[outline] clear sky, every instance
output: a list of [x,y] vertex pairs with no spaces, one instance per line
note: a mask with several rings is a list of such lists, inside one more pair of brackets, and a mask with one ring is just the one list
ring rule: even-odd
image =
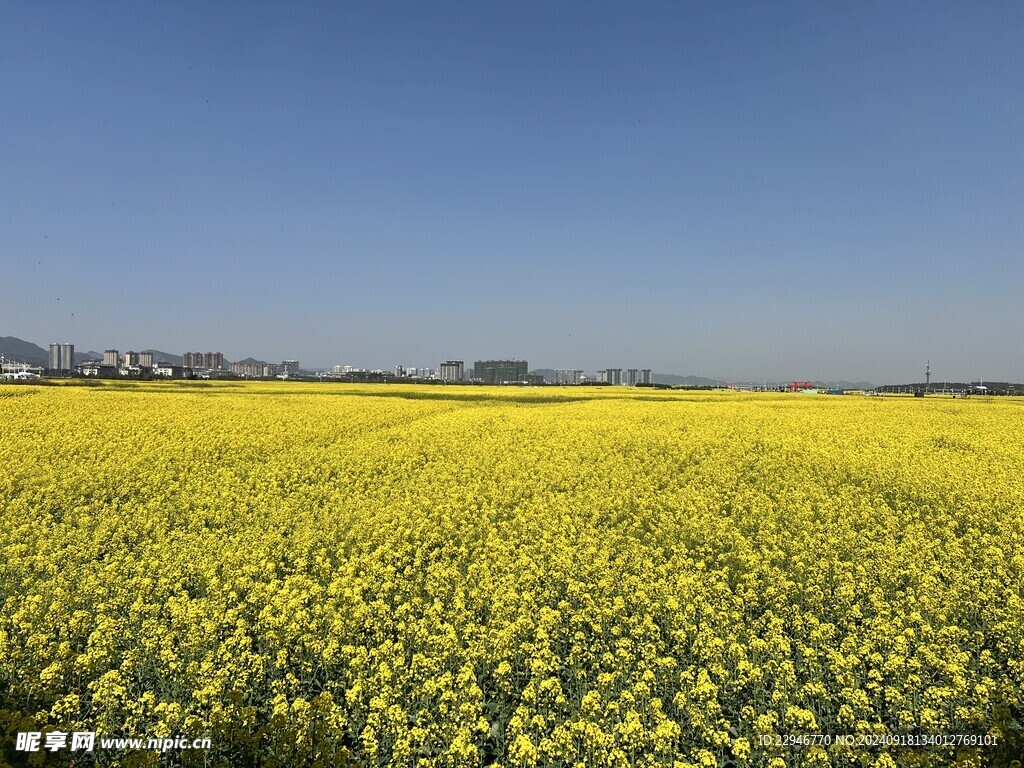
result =
[[929,357],[934,379],[1024,380],[1024,2],[557,2],[4,2],[0,2],[0,333],[36,342],[71,341],[80,349],[221,350],[228,358],[299,359],[304,366],[435,366],[445,358],[525,357],[532,367],[635,367],[728,379],[866,379],[877,383],[920,380]]

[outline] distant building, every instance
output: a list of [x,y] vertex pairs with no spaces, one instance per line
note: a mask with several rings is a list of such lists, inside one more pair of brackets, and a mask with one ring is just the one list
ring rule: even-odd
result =
[[74,345],[69,343],[54,343],[49,346],[48,370],[56,372],[70,372],[74,367]]
[[182,378],[184,375],[184,367],[165,363],[159,363],[153,370],[153,375],[158,376],[172,378]]
[[267,365],[265,362],[251,358],[247,358],[243,360],[231,363],[228,370],[233,374],[249,378],[264,378]]
[[488,361],[478,361],[474,363],[474,379],[487,384],[517,383],[525,380],[528,370],[528,363],[524,360],[492,360]]
[[405,370],[404,366],[400,365],[395,365],[392,372],[395,378],[403,378],[405,375]]
[[124,367],[129,368],[137,368],[139,365],[139,355],[133,351],[129,351],[124,354],[123,363]]
[[442,381],[461,381],[464,377],[464,361],[460,360],[451,360],[443,362],[439,367],[439,376]]
[[584,371],[579,369],[557,369],[555,373],[555,380],[556,384],[567,385],[575,385],[581,383],[584,378]]
[[138,364],[140,367],[147,368],[152,368],[154,364],[153,352],[142,352],[137,356],[139,357]]
[[605,380],[608,384],[617,385],[621,385],[622,381],[622,369],[605,369]]
[[299,375],[299,361],[295,360],[285,360],[281,362],[280,371],[281,375],[288,377],[295,377]]
[[640,374],[640,383],[643,384],[648,385],[652,383],[652,369],[641,369]]
[[82,364],[80,368],[81,373],[85,376],[94,377],[113,377],[118,375],[119,371],[116,367],[105,365],[97,361],[90,361]]
[[187,352],[182,355],[183,361],[182,363],[185,368],[220,370],[225,368],[223,353],[217,352]]
[[636,386],[639,382],[639,369],[627,369],[627,384],[630,386]]
[[120,362],[120,358],[118,350],[114,349],[109,349],[104,351],[103,356],[103,365],[108,366],[118,367]]

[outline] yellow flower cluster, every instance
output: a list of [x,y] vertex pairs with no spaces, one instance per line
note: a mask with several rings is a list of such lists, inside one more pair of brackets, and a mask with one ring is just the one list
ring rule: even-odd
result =
[[[0,736],[12,745],[17,730],[92,730],[107,734],[210,736],[213,749],[179,758],[198,765],[541,766],[928,766],[997,764],[1024,751],[1024,404],[1019,400],[948,400],[603,390],[257,384],[8,387],[0,395]],[[763,746],[762,735],[813,734],[993,734],[999,747],[881,748]],[[159,764],[160,753],[107,754],[109,765]]]

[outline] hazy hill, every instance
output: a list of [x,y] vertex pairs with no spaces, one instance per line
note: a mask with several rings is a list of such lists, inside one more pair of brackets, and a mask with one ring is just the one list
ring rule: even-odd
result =
[[706,386],[725,385],[724,381],[695,376],[681,376],[673,374],[657,373],[652,373],[651,379],[653,383],[675,386]]
[[160,362],[166,362],[176,366],[181,366],[183,363],[183,356],[152,349],[140,350],[144,352],[152,353],[153,357],[155,363]]
[[[49,354],[48,349],[12,336],[0,337],[0,354],[17,362],[23,362],[31,365],[44,367],[48,365]],[[142,350],[143,352],[152,352],[155,362],[167,362],[171,364],[180,366],[182,362],[182,356],[153,349]],[[90,350],[83,352],[76,351],[74,355],[74,364],[78,365],[87,360],[102,360],[104,353]],[[120,350],[122,354],[125,350]]]
[[35,366],[41,366],[45,367],[48,363],[48,350],[31,343],[12,336],[0,337],[0,352],[5,358]]
[[[183,358],[179,355],[175,355],[157,350],[147,349],[139,352],[151,352],[153,355],[154,363],[161,362],[166,362],[171,364],[180,366]],[[102,352],[92,351],[84,352],[76,352],[74,356],[74,361],[77,366],[87,360],[102,360],[104,356]],[[124,353],[130,350],[119,350],[119,354],[123,357]]]

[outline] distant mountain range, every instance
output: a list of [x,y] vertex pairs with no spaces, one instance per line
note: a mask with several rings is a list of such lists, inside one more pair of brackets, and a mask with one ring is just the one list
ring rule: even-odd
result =
[[165,362],[177,366],[181,366],[183,363],[183,357],[180,355],[176,355],[158,350],[152,349],[141,350],[141,351],[152,353],[154,362]]
[[655,373],[652,372],[652,383],[659,384],[677,386],[707,386],[724,385],[725,381],[696,376],[680,376],[675,374]]
[[[183,361],[182,356],[169,353],[153,349],[133,351],[137,353],[144,352],[152,353],[155,364],[163,361],[172,365],[181,366]],[[103,360],[103,353],[94,351],[89,351],[83,353],[75,352],[74,359],[75,364],[78,365],[89,360]],[[122,355],[125,350],[120,350]]]
[[46,366],[48,362],[48,351],[36,345],[11,336],[0,337],[0,354],[17,362],[25,363],[34,366]]
[[[31,365],[45,367],[48,363],[48,350],[37,345],[12,336],[0,337],[0,356]],[[725,381],[696,376],[681,376],[674,374],[652,373],[652,383],[675,386],[707,386],[726,385]],[[816,387],[832,389],[871,389],[875,386],[869,382],[861,381],[855,382],[843,381],[816,381],[812,382]],[[179,366],[184,362],[182,356],[154,349],[138,350],[136,351],[153,353],[154,362],[165,362]],[[102,359],[103,353],[94,351],[75,352],[74,359],[76,366],[86,360]],[[555,369],[537,368],[529,373],[542,375],[546,381],[554,383],[556,374]],[[730,382],[736,384],[755,386],[761,386],[763,382]],[[768,386],[785,386],[790,383],[786,382],[768,382]],[[239,362],[246,363],[258,363],[262,362],[250,357]]]
[[[49,359],[48,349],[12,336],[0,337],[0,354],[7,358],[34,366],[47,367]],[[155,362],[165,362],[178,366],[182,365],[182,356],[153,349],[139,350],[139,352],[152,352]],[[87,360],[102,360],[103,353],[94,351],[80,352],[75,351],[73,362],[77,365]]]

